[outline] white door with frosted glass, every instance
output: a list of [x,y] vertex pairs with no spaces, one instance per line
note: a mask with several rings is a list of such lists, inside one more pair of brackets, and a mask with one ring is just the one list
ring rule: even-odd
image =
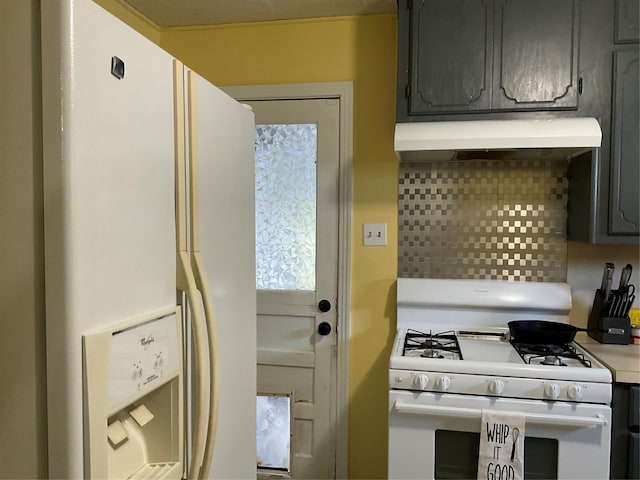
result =
[[256,156],[257,344],[257,379],[258,403],[257,434],[258,474],[280,474],[297,478],[335,478],[336,437],[335,430],[336,414],[336,311],[338,260],[339,101],[335,99],[249,101],[256,116]]

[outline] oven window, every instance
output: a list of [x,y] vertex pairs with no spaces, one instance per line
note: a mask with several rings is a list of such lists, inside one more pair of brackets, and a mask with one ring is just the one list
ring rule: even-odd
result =
[[[477,478],[478,455],[480,439],[479,433],[475,433],[444,430],[435,430],[435,479],[462,479]],[[558,464],[558,441],[553,439],[525,437],[525,446],[524,475],[525,479],[552,479],[557,478]]]
[[435,435],[435,479],[466,479],[477,478],[478,457],[480,438],[480,434],[476,433],[442,430],[436,430]]
[[524,448],[525,453],[524,466],[524,475],[525,479],[550,479],[557,478],[558,464],[558,441],[555,439],[551,439],[531,437],[525,437]]

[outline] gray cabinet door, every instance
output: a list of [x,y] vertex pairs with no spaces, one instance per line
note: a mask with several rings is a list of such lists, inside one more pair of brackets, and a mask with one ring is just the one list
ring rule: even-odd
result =
[[640,40],[640,0],[616,0],[615,11],[615,43],[634,43]]
[[410,99],[409,104],[409,114],[416,114],[471,111],[486,111],[490,110],[491,94],[490,90],[491,78],[493,22],[492,0],[485,1],[471,0],[414,0],[411,7]]
[[638,184],[640,177],[640,150],[638,137],[640,129],[639,112],[640,99],[639,95],[640,83],[639,78],[640,64],[638,47],[634,46],[628,49],[618,51],[614,53],[614,94],[612,109],[612,126],[611,187],[609,221],[610,234],[640,234],[640,202]]
[[576,109],[578,102],[577,73],[578,51],[578,6],[575,0],[501,0],[496,2],[492,110],[525,110]]
[[[410,4],[409,115],[504,111],[578,109],[578,52],[579,30],[578,0],[446,0],[413,0]],[[407,33],[399,30],[400,36]]]

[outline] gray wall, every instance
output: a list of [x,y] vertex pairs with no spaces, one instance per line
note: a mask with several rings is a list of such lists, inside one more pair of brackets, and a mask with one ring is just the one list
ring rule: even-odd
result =
[[0,386],[0,478],[43,478],[47,476],[46,381],[44,336],[43,289],[41,163],[39,46],[39,2],[35,0],[0,0],[0,219],[2,223],[0,230]]

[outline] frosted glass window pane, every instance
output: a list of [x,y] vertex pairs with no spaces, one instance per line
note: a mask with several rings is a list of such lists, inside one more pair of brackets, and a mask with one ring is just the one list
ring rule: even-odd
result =
[[290,463],[290,438],[291,434],[290,423],[290,396],[275,396],[257,395],[257,429],[256,433],[257,443],[257,467],[289,471]]
[[316,176],[317,154],[317,124],[268,124],[256,126],[256,285],[257,289],[285,290],[315,290],[316,237]]

